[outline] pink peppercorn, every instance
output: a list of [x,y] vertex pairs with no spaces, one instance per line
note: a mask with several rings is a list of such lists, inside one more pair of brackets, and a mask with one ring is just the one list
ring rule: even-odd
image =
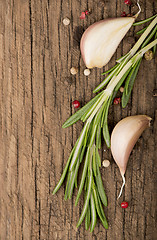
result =
[[118,97],[114,99],[113,103],[116,105],[118,105],[119,104],[121,99],[119,98],[121,97]]
[[85,12],[85,15],[88,15],[89,13],[89,11],[87,9]]
[[125,201],[121,203],[121,207],[123,208],[127,208],[128,206],[128,202],[125,202]]
[[85,19],[85,12],[82,12],[80,18],[81,19]]
[[126,12],[122,12],[121,15],[121,17],[126,17],[126,15],[127,17]]
[[125,4],[130,6],[132,4],[131,0],[125,0],[124,2]]
[[72,103],[72,104],[74,107],[75,108],[79,108],[80,106],[80,102],[78,100],[74,100]]

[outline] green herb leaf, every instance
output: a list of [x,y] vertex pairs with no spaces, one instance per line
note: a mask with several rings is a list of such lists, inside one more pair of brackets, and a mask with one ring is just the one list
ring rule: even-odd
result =
[[96,139],[96,146],[99,150],[101,147],[101,124],[99,123],[97,128]]
[[69,196],[69,192],[70,180],[69,182],[70,178],[71,172],[68,172],[68,175],[67,180],[65,193],[64,200],[67,200]]
[[95,93],[99,91],[104,87],[106,86],[106,85],[111,79],[114,75],[118,69],[119,68],[119,64],[117,64],[115,68],[113,70],[100,84],[94,89],[93,93]]
[[101,74],[102,75],[108,74],[109,73],[115,69],[119,64],[118,62],[116,65],[115,65],[110,69]]
[[137,35],[144,33],[147,28],[147,27],[144,28],[140,30],[141,31],[136,32],[136,36]]
[[104,116],[103,125],[103,136],[106,144],[109,149],[110,147],[110,136],[108,126],[108,120],[107,122],[108,117],[108,113],[110,104],[112,99],[112,95],[111,94],[110,98],[107,103]]
[[107,205],[107,199],[104,189],[101,176],[100,171],[98,165],[97,166],[97,171],[98,173],[96,177],[95,176],[96,182],[96,183],[98,190],[101,200],[106,207]]
[[76,144],[74,152],[71,160],[70,167],[70,171],[72,171],[75,166],[76,163],[78,158],[81,151],[82,145],[83,147],[85,137],[90,125],[89,121],[88,123],[87,121],[83,128],[77,143]]
[[108,225],[107,221],[102,214],[99,203],[96,190],[95,191],[95,187],[93,190],[95,203],[97,212],[102,222],[103,226],[107,229],[108,229]]
[[90,216],[91,218],[90,214],[91,216],[90,211],[91,211],[90,202],[89,203],[89,204],[87,208],[87,211],[85,219],[85,229],[88,230],[90,225]]
[[141,47],[142,48],[144,48],[153,37],[156,33],[157,31],[157,24],[152,31],[143,43]]
[[97,194],[98,202],[100,210],[100,212],[103,218],[103,224],[107,230],[108,228],[108,223],[103,209],[99,195],[97,191],[96,190]]
[[64,169],[61,177],[58,183],[53,191],[52,195],[53,193],[53,195],[58,191],[62,184],[65,178],[66,174],[68,170],[69,165],[71,161],[75,148],[74,146],[73,150],[72,150],[68,160]]
[[93,232],[94,229],[97,221],[97,217],[95,204],[94,200],[93,191],[91,193],[90,203],[91,201],[90,207],[91,205],[91,223],[90,232]]
[[62,127],[62,128],[66,128],[72,125],[77,122],[77,121],[81,119],[81,118],[91,107],[98,99],[102,94],[102,92],[97,95],[84,106],[80,109],[74,114],[69,118],[66,120]]
[[83,208],[81,215],[77,224],[77,227],[79,227],[83,220],[86,214],[90,198],[92,186],[93,177],[92,172],[91,170],[88,184],[87,193],[87,195]]
[[69,199],[71,199],[73,191],[74,185],[76,183],[78,170],[79,169],[80,161],[77,161],[75,169],[72,173],[71,171],[70,181],[69,179],[70,182],[69,187],[69,195],[68,193]]
[[100,168],[101,166],[101,160],[98,150],[98,148],[95,148],[96,158],[96,163],[97,163]]
[[129,100],[131,93],[134,83],[136,77],[139,69],[142,58],[141,58],[138,63],[135,67],[131,72],[131,73],[126,81],[125,88],[124,86],[124,91],[122,97],[122,107],[125,108]]
[[[157,48],[156,44],[153,48],[153,52],[155,56],[156,50],[156,46]],[[157,39],[157,32],[156,32],[154,40]]]
[[97,174],[96,160],[96,154],[95,145],[93,148],[93,156],[92,160],[93,168],[94,176],[98,175]]
[[75,207],[77,205],[80,197],[81,193],[82,192],[85,181],[87,171],[88,165],[88,163],[90,159],[90,148],[88,147],[85,159],[84,167],[83,170],[80,184],[76,199],[75,203]]
[[[101,102],[104,97],[104,91],[102,91],[103,95],[102,93],[99,98],[97,100],[91,107],[87,112],[86,110],[86,112],[81,118],[81,119],[84,123],[87,119],[93,112],[96,108],[97,106],[98,108]],[[98,109],[99,111],[99,108]]]
[[134,23],[133,26],[137,26],[143,24],[152,20],[157,16],[157,14],[153,16],[141,21],[137,22]]

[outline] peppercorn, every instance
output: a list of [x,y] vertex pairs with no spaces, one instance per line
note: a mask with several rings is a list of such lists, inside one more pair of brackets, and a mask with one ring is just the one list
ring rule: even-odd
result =
[[125,202],[125,201],[121,203],[121,207],[123,208],[127,208],[128,206],[128,202]]
[[72,75],[76,75],[78,71],[78,69],[74,67],[73,66],[70,70],[70,71]]
[[121,99],[119,98],[121,97],[118,97],[114,99],[113,103],[116,105],[118,105],[119,104]]
[[85,19],[85,12],[82,12],[80,18],[81,19]]
[[78,100],[74,100],[72,103],[72,104],[74,107],[75,108],[79,108],[80,106],[80,102]]
[[121,15],[121,17],[126,17],[126,12],[122,12]]
[[103,167],[109,167],[110,163],[110,161],[108,160],[104,160],[102,164],[103,164]]
[[90,70],[89,69],[85,69],[84,71],[84,75],[87,76],[91,75],[90,74]]
[[144,55],[145,59],[148,61],[152,60],[153,58],[153,52],[150,50],[148,50]]
[[66,18],[63,19],[63,24],[65,25],[69,25],[70,23],[70,19],[66,17]]
[[125,0],[124,2],[125,4],[130,6],[132,4],[131,0]]
[[89,13],[89,11],[87,9],[85,12],[85,15],[88,15]]
[[124,87],[120,87],[120,92],[123,93],[124,91]]

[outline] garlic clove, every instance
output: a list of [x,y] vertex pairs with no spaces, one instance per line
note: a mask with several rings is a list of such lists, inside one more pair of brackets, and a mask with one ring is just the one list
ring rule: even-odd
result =
[[81,39],[80,47],[82,56],[84,61],[87,68],[91,68],[96,67],[100,68],[106,65],[109,61],[113,55],[117,48],[119,44],[130,28],[134,22],[135,21],[135,17],[124,17],[126,18],[120,17],[122,18],[114,18],[102,20],[98,22],[95,23],[89,27],[87,29],[84,33]]
[[133,116],[127,117],[123,119],[117,124],[113,130],[111,137],[111,150],[113,157],[115,160],[120,169],[121,173],[125,174],[127,163],[127,161],[132,150],[135,144],[142,133],[150,124],[151,118],[145,115],[136,115],[138,116]]
[[[137,116],[133,116],[127,117],[121,120],[115,127],[111,135],[111,150],[113,157],[119,168],[123,179],[123,185],[122,187],[125,185],[125,180],[124,176],[126,169],[128,160],[131,152],[138,139],[142,133],[146,128],[150,126],[151,117],[144,115],[135,115]],[[120,196],[122,192],[122,189],[121,188]]]

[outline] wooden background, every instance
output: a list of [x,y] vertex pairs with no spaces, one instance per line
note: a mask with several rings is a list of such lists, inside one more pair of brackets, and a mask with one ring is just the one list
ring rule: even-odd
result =
[[[107,169],[101,169],[105,191],[108,197],[108,206],[105,211],[109,224],[109,230],[105,230],[99,221],[92,235],[84,229],[84,222],[78,230],[76,226],[82,208],[83,198],[79,203],[78,207],[74,206],[76,190],[72,199],[65,202],[64,197],[65,184],[63,185],[56,195],[52,197],[52,191],[60,177],[72,147],[80,133],[82,126],[81,121],[68,129],[61,129],[63,123],[74,111],[71,104],[76,98],[83,105],[93,97],[92,91],[102,80],[101,74],[103,70],[114,65],[116,59],[129,50],[136,40],[133,26],[120,45],[116,53],[108,65],[103,69],[92,69],[90,77],[84,77],[83,72],[85,66],[81,58],[79,47],[79,42],[82,32],[91,24],[103,18],[120,16],[122,11],[130,12],[129,8],[125,5],[123,0],[102,1],[96,0],[42,0],[0,0],[0,130],[0,142],[1,146],[0,155],[0,240],[49,240],[76,240],[80,239],[117,240],[155,240],[155,234],[156,180],[155,174],[156,170],[155,159],[157,140],[157,119],[156,100],[152,92],[156,88],[157,58],[150,61],[143,60],[128,106],[123,110],[120,105],[111,106],[109,120],[110,130],[123,117],[136,114],[147,114],[153,118],[152,126],[144,132],[135,147],[130,158],[126,174],[127,184],[120,200],[116,200],[122,182],[119,171],[111,156],[110,150],[103,151],[107,148],[103,145],[101,155],[102,159],[109,159],[112,163]],[[157,13],[157,0],[152,0],[141,0],[142,12],[138,19],[143,19]],[[92,13],[83,20],[79,19],[81,12],[90,8]],[[70,69],[73,65],[80,70],[76,76],[70,75]],[[120,204],[124,200],[129,201],[128,210],[121,209]],[[66,17],[70,18],[71,22],[69,26],[64,26],[62,20]],[[132,11],[136,12],[137,7],[133,7]]]

